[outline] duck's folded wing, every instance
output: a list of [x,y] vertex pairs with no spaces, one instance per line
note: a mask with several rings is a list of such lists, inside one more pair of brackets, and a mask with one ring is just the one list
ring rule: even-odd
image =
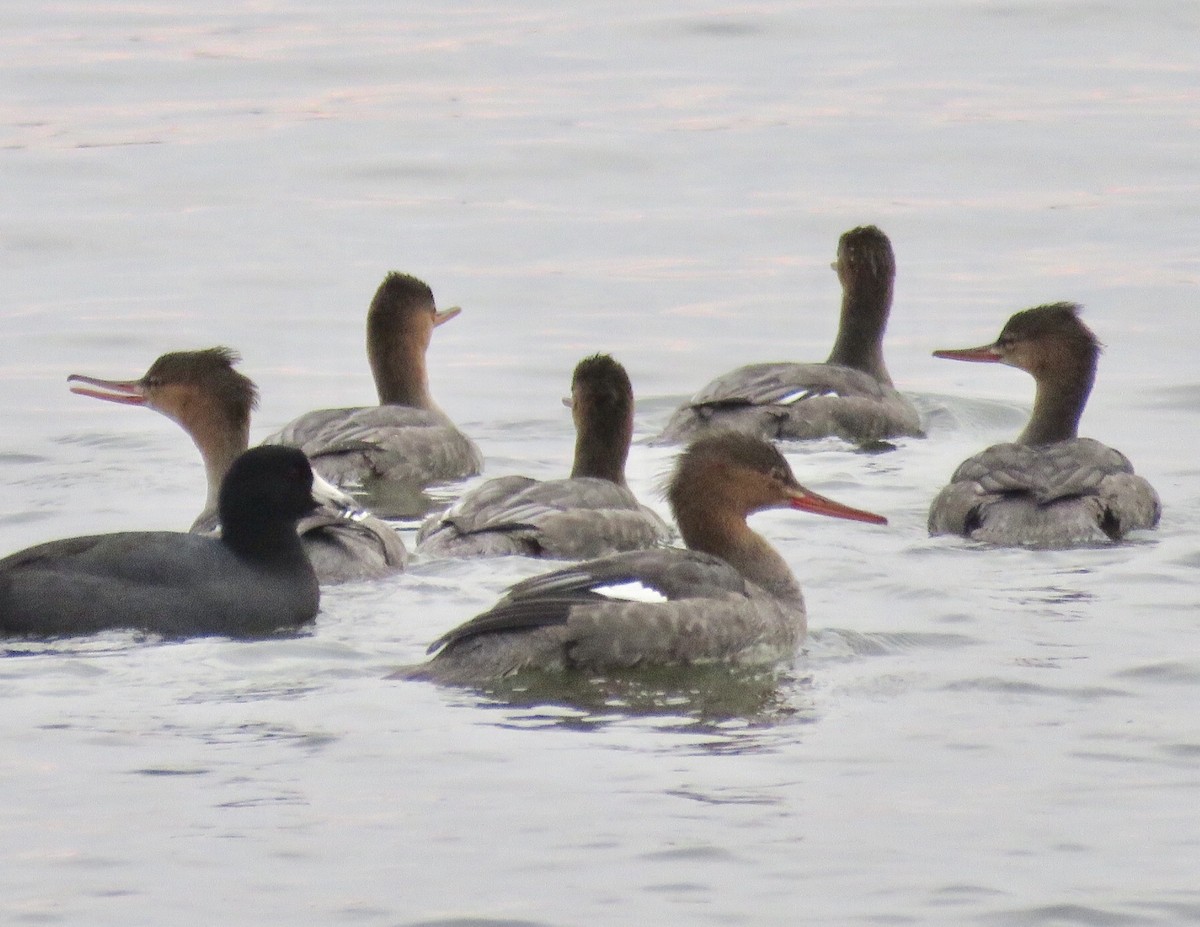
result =
[[790,405],[821,396],[882,398],[884,389],[875,379],[860,371],[838,365],[819,363],[765,363],[742,367],[718,378],[699,391],[690,401],[691,406]]
[[748,590],[744,579],[724,561],[703,553],[674,549],[664,549],[621,553],[531,578],[512,586],[496,606],[443,635],[430,646],[431,651],[483,634],[566,624],[574,608],[581,605],[620,601],[661,602],[725,595],[748,596]]

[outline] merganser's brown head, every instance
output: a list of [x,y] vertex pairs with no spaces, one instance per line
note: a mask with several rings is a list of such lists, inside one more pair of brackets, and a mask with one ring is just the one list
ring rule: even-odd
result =
[[405,405],[421,408],[433,408],[428,391],[425,357],[434,328],[455,317],[462,311],[459,307],[437,310],[431,288],[417,277],[393,271],[387,275],[375,293],[367,315],[367,345],[368,357],[381,403]]
[[231,429],[247,429],[251,412],[257,405],[258,395],[255,383],[233,368],[241,359],[236,352],[225,346],[194,351],[172,352],[160,356],[140,379],[128,381],[107,380],[76,374],[69,376],[70,389],[74,393],[117,403],[146,406],[171,418],[193,434],[201,422],[219,422]]
[[208,485],[208,498],[204,512],[215,511],[220,484],[233,460],[248,447],[250,414],[257,404],[258,394],[255,383],[233,368],[241,357],[226,346],[201,350],[168,353],[159,357],[140,379],[128,381],[115,381],[74,374],[67,378],[73,393],[113,402],[150,408],[175,421],[189,434],[204,459]]
[[837,259],[832,266],[844,288],[852,289],[865,287],[891,290],[896,270],[894,253],[888,236],[874,225],[857,227],[844,233],[839,239]]
[[1001,363],[1027,371],[1037,380],[1038,389],[1030,422],[1019,439],[1022,443],[1038,445],[1073,438],[1077,433],[1078,423],[1094,382],[1096,363],[1102,347],[1095,335],[1079,318],[1080,306],[1069,302],[1059,302],[1021,310],[1008,320],[995,342],[974,348],[934,351],[934,357],[972,362]]
[[620,363],[607,354],[595,354],[580,361],[574,370],[571,395],[563,401],[572,410],[577,436],[572,477],[596,477],[610,480],[623,485],[625,481],[624,469],[632,437],[634,413],[633,389],[628,374]]
[[1040,380],[1064,368],[1077,366],[1080,359],[1094,363],[1102,347],[1092,331],[1079,318],[1080,306],[1069,302],[1059,302],[1026,309],[1016,313],[1007,322],[995,342],[974,348],[934,351],[934,357],[975,362],[1002,363],[1025,370]]
[[798,482],[787,461],[775,446],[761,439],[734,432],[725,432],[696,440],[680,455],[668,488],[667,497],[684,531],[682,513],[708,510],[716,518],[734,517],[743,519],[751,513],[771,508],[790,507],[820,514],[878,524],[887,524],[886,519],[878,515],[841,504],[807,489]]

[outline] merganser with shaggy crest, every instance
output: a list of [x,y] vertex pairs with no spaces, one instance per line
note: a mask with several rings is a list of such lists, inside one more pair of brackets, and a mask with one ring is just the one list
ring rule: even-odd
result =
[[484,461],[478,447],[452,423],[431,397],[426,369],[426,354],[434,328],[459,315],[459,307],[437,310],[430,286],[413,276],[390,272],[378,288],[367,316],[367,352],[380,402],[378,406],[317,410],[300,416],[263,442],[299,447],[311,460],[316,471],[339,487],[353,488],[381,481],[416,488],[462,479],[480,473]]

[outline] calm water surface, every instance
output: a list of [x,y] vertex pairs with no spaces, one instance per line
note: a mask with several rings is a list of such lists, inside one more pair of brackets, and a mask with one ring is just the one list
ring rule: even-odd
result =
[[[365,305],[387,269],[413,271],[464,312],[432,347],[433,392],[488,453],[488,472],[556,476],[567,470],[573,432],[559,400],[581,355],[611,350],[628,366],[640,398],[638,436],[652,435],[677,401],[718,372],[750,360],[823,358],[833,335],[839,290],[828,265],[842,230],[872,221],[891,235],[901,268],[887,354],[894,378],[926,411],[931,438],[868,457],[832,443],[788,450],[803,482],[892,519],[888,529],[777,512],[754,521],[784,552],[805,585],[813,634],[784,680],[664,675],[487,696],[383,679],[445,629],[488,605],[506,584],[541,569],[522,560],[418,564],[400,581],[330,590],[311,635],[252,644],[210,640],[166,644],[122,634],[47,644],[12,642],[1,665],[0,921],[12,924],[362,924],[367,925],[798,924],[1142,925],[1200,922],[1200,679],[1197,301],[1200,278],[1200,9],[1193,2],[985,2],[553,4],[215,3],[200,7],[67,1],[0,12],[3,305],[0,309],[0,551],[55,537],[126,528],[185,528],[204,500],[203,476],[192,444],[165,418],[69,395],[65,375],[137,376],[163,350],[231,344],[264,393],[252,432],[261,437],[304,409],[372,400],[361,341]],[[1012,310],[1060,298],[1080,301],[1107,348],[1083,431],[1125,450],[1164,497],[1162,529],[1119,549],[1042,553],[980,549],[924,534],[927,503],[961,458],[1020,429],[1033,389],[1021,372],[936,362],[929,351],[988,341]],[[639,445],[631,458],[632,485],[652,504],[671,451]]]

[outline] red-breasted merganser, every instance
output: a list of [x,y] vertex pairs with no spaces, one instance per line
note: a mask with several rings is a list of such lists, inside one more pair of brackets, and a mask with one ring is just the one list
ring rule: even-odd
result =
[[252,449],[233,462],[220,489],[219,508],[224,529],[221,539],[185,533],[159,532],[127,532],[56,540],[23,550],[0,560],[0,635],[35,637],[75,636],[116,628],[136,629],[171,637],[204,636],[257,637],[306,624],[316,616],[319,603],[318,582],[296,534],[296,522],[314,508],[311,469],[303,454],[293,449],[274,447]]
[[[232,367],[240,358],[229,348],[217,347],[198,351],[174,352],[160,356],[139,380],[119,381],[76,375],[68,377],[72,392],[113,402],[150,408],[177,422],[192,438],[204,459],[208,488],[207,503],[190,530],[195,533],[216,533],[220,527],[217,510],[219,489],[232,461],[247,449],[251,410],[258,404],[255,383]],[[392,526],[358,508],[351,498],[318,478],[317,494],[321,508],[300,521],[298,530],[320,582],[335,583],[390,575],[403,570],[408,558],[402,539]]]
[[931,505],[928,528],[932,534],[958,534],[999,545],[1059,548],[1121,541],[1129,531],[1157,526],[1161,510],[1159,498],[1148,482],[1136,474],[1125,455],[1093,439],[1077,437],[1078,423],[1094,381],[1100,346],[1092,331],[1078,318],[1078,305],[1058,302],[1023,310],[1010,317],[995,343],[969,349],[936,351],[933,356],[966,361],[1009,364],[1031,373],[1037,382],[1036,396],[1030,421],[1016,442],[995,445],[963,462]]
[[632,387],[624,367],[609,355],[594,355],[583,360],[575,367],[570,398],[563,400],[572,410],[577,436],[571,478],[543,481],[515,475],[492,479],[468,492],[448,512],[430,517],[419,530],[417,551],[422,555],[467,557],[511,554],[564,559],[580,559],[657,546],[669,541],[670,529],[656,513],[639,503],[625,482],[625,465],[633,432],[634,406]]
[[430,649],[440,651],[427,663],[401,671],[397,676],[466,685],[482,684],[523,670],[559,670],[574,668],[597,671],[640,666],[721,663],[765,667],[791,659],[806,630],[805,608],[799,585],[782,556],[746,523],[748,514],[769,508],[788,507],[884,525],[883,517],[835,503],[800,486],[779,450],[760,439],[729,432],[698,439],[681,454],[668,487],[668,500],[688,549],[658,549],[624,552],[535,577],[512,586],[496,606],[437,639]]
[[298,447],[308,455],[316,471],[339,487],[358,487],[380,481],[416,488],[462,479],[480,473],[484,462],[479,448],[432,402],[426,371],[426,353],[435,327],[459,315],[459,307],[438,311],[430,287],[415,277],[389,272],[375,294],[367,316],[367,351],[379,398],[379,406],[317,410],[300,416],[264,441]]
[[762,363],[741,367],[712,381],[675,412],[657,441],[677,443],[714,430],[734,430],[768,439],[813,439],[835,436],[863,446],[901,436],[924,436],[918,414],[912,403],[895,389],[883,359],[882,343],[892,303],[895,262],[889,237],[872,225],[849,230],[840,237],[837,261],[833,264],[844,290],[838,336],[825,363]]

